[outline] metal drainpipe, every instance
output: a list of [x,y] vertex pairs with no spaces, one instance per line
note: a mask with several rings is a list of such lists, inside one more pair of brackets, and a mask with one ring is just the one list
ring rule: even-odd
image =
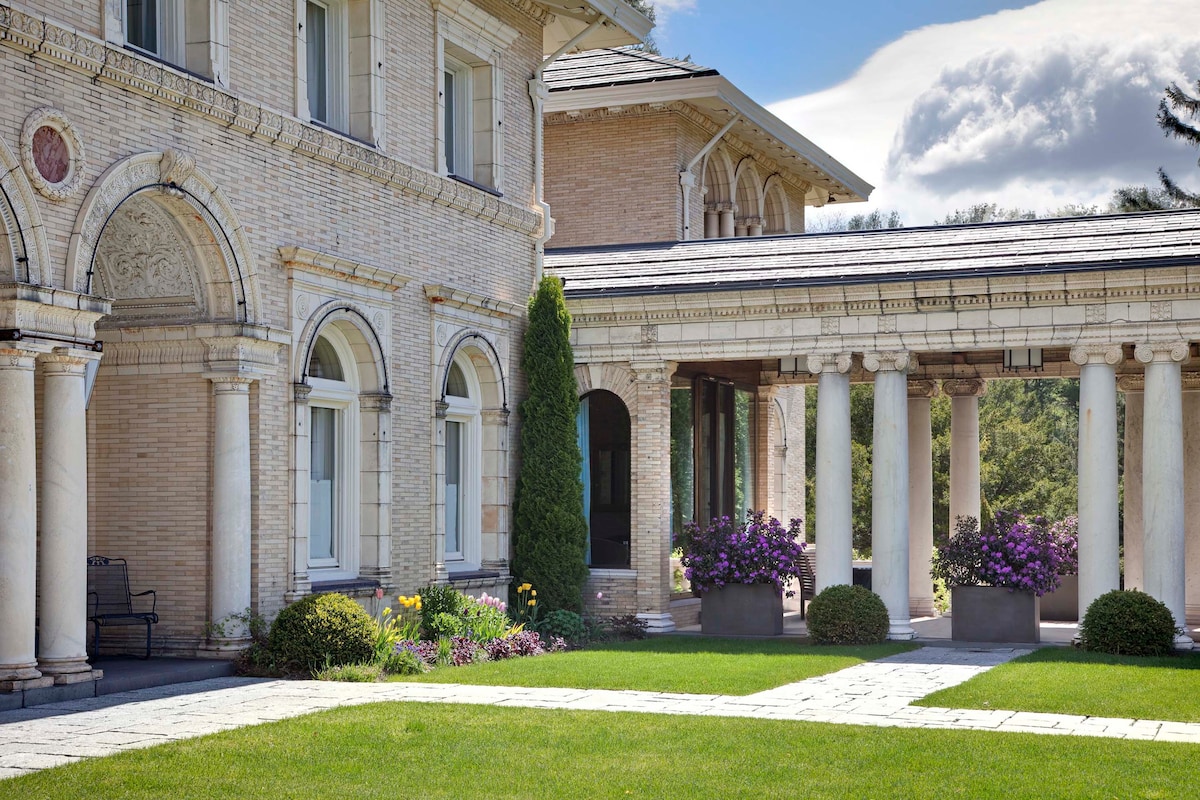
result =
[[543,75],[545,68],[571,49],[595,30],[608,21],[606,16],[600,15],[597,19],[542,62],[535,70],[528,84],[534,111],[534,163],[535,202],[541,211],[543,223],[541,232],[536,242],[535,253],[536,266],[533,290],[535,294],[544,272],[544,249],[546,243],[552,235],[550,208],[544,197],[544,126],[543,117],[545,100],[548,96],[548,90],[543,81]]
[[707,143],[679,174],[682,196],[682,241],[688,241],[690,237],[690,191],[695,185],[695,175],[691,172],[699,162],[732,128],[740,118],[740,114],[735,113],[728,123]]

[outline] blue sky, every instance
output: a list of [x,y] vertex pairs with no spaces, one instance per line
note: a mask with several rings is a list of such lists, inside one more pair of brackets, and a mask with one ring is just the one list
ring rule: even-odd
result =
[[[1028,0],[850,0],[836,3],[825,0],[771,0],[754,4],[715,0],[659,0],[661,22],[654,35],[664,55],[690,56],[693,61],[717,69],[763,105],[825,89],[847,79],[875,51],[909,31],[931,24],[968,20],[1001,10],[1032,5]],[[796,67],[780,70],[778,65],[787,63]]]
[[812,221],[876,208],[898,210],[907,225],[927,224],[978,202],[1050,213],[1069,204],[1104,206],[1117,186],[1156,183],[1155,169],[1162,166],[1192,191],[1200,191],[1196,148],[1163,137],[1154,120],[1164,86],[1173,81],[1194,87],[1200,76],[1200,0],[840,0],[765,0],[755,3],[726,0],[656,0],[661,24],[655,34],[665,54],[684,56],[713,68],[874,187],[869,206],[842,205],[813,212]]

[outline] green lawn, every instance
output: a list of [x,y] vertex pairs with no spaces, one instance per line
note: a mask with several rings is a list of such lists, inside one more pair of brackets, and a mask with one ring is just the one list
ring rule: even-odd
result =
[[895,643],[861,647],[818,647],[792,641],[675,636],[591,646],[585,649],[540,657],[481,663],[467,667],[440,668],[421,676],[408,676],[397,679],[469,684],[600,689],[622,689],[699,694],[746,695],[839,670],[860,663],[913,649],[914,645]]
[[1178,796],[1200,753],[1195,745],[986,732],[871,728],[782,721],[422,704],[391,703],[352,707],[78,763],[0,783],[0,798],[27,800],[263,798],[299,800],[317,798],[780,798],[1173,798]]
[[1200,722],[1200,654],[1154,658],[1107,655],[1063,648],[1044,648],[982,674],[958,686],[935,693],[918,701],[915,705],[956,708],[1003,709],[1110,717]]

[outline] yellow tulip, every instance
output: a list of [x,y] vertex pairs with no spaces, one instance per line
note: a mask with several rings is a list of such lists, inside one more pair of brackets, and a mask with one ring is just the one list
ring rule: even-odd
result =
[[531,591],[531,596],[534,597],[538,596],[537,595],[536,589]]
[[383,616],[387,616],[391,614],[393,612],[392,611],[391,607],[387,607],[382,612]]
[[533,599],[532,599],[528,601],[528,606],[536,606],[537,601]]

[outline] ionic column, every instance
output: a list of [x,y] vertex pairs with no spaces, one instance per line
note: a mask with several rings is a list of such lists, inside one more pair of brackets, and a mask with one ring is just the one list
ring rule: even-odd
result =
[[236,375],[210,375],[213,385],[215,404],[212,522],[210,622],[224,624],[227,642],[217,643],[218,648],[246,637],[244,626],[228,620],[233,615],[244,613],[251,605],[251,493],[249,395],[252,379]]
[[908,385],[907,418],[908,431],[909,495],[909,612],[913,617],[933,616],[935,612],[931,567],[933,544],[933,491],[932,468],[931,401],[937,390],[937,382],[925,380],[909,380]]
[[1078,529],[1079,587],[1078,607],[1081,616],[1096,598],[1120,587],[1120,577],[1117,431],[1115,366],[1124,359],[1120,344],[1103,343],[1073,347],[1070,353],[1071,360],[1080,367],[1079,436],[1078,455]]
[[637,413],[632,433],[634,497],[632,543],[632,566],[637,572],[637,616],[647,622],[650,632],[668,632],[676,628],[670,613],[670,533],[671,529],[670,420],[670,381],[676,365],[672,362],[654,361],[631,363],[635,377]]
[[793,518],[801,518],[803,527],[808,525],[806,506],[806,387],[802,385],[792,385],[781,389],[785,410],[785,416],[787,432],[785,489],[784,494],[785,501],[781,512],[783,520],[789,521]]
[[37,557],[37,526],[34,353],[8,343],[0,343],[0,691],[11,691],[51,685],[54,679],[41,676],[35,654],[35,612]]
[[1184,373],[1182,403],[1184,435],[1185,527],[1185,615],[1188,625],[1195,627],[1200,621],[1200,490],[1200,432],[1200,373]]
[[53,353],[40,358],[43,376],[40,486],[41,514],[38,575],[41,588],[38,605],[39,627],[39,669],[43,674],[53,676],[56,683],[65,684],[95,679],[87,658],[87,455],[85,381],[88,353],[59,347]]
[[720,238],[728,238],[735,236],[735,223],[734,210],[731,208],[722,208],[719,212],[719,228],[718,233]]
[[1123,530],[1124,558],[1124,589],[1144,589],[1143,548],[1142,482],[1143,460],[1142,455],[1144,411],[1143,395],[1144,379],[1143,375],[1126,375],[1118,378],[1118,386],[1125,394],[1124,461],[1124,497]]
[[976,519],[982,527],[981,510],[979,424],[979,399],[986,387],[982,379],[959,379],[945,381],[942,388],[944,393],[951,397],[951,439],[949,489],[949,535],[955,535],[958,517],[970,517]]
[[851,365],[851,356],[847,354],[809,356],[807,366],[809,372],[819,375],[816,435],[816,507],[815,511],[816,561],[816,588],[818,592],[831,585],[852,584],[852,497],[849,369]]
[[[1145,364],[1144,446],[1151,457],[1143,461],[1144,564],[1145,591],[1167,605],[1180,628],[1185,624],[1185,548],[1183,434],[1181,378],[1181,363],[1187,359],[1189,348],[1186,342],[1139,344],[1134,352],[1137,360]],[[1191,649],[1194,643],[1185,633],[1176,638],[1176,649]]]
[[704,238],[709,239],[718,238],[720,234],[720,213],[715,209],[706,209],[704,213]]
[[888,639],[903,640],[915,638],[909,608],[909,481],[907,412],[907,372],[911,367],[912,356],[908,352],[867,353],[863,359],[863,368],[875,373],[872,471],[872,588],[888,608],[889,622]]

